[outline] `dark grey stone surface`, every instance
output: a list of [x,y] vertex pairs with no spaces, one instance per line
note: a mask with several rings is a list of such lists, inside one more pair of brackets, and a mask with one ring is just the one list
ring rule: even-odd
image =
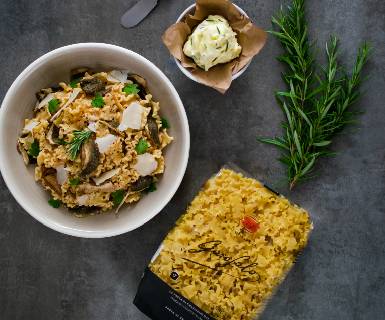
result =
[[[0,98],[4,97],[6,91],[18,74],[33,60],[52,49],[71,43],[92,41],[116,44],[141,53],[161,68],[174,84],[184,103],[191,128],[191,151],[189,163],[183,183],[172,200],[160,214],[144,226],[133,232],[113,238],[96,240],[74,238],[51,231],[30,217],[16,202],[1,179],[0,184],[0,319],[94,319],[147,319],[132,304],[141,273],[164,236],[207,178],[226,162],[231,161],[272,185],[278,185],[278,190],[309,210],[314,221],[315,228],[309,245],[268,306],[261,319],[374,320],[385,318],[385,164],[384,138],[385,134],[385,2],[381,0],[308,0],[308,8],[311,36],[321,48],[330,33],[340,35],[342,56],[351,65],[353,55],[360,41],[369,39],[376,49],[367,69],[370,77],[364,86],[366,93],[358,105],[365,112],[357,129],[336,139],[332,149],[340,152],[336,158],[324,159],[317,165],[318,177],[290,192],[278,182],[284,177],[284,168],[274,159],[279,155],[275,149],[256,142],[256,136],[279,134],[282,115],[273,98],[273,90],[282,87],[280,76],[283,67],[273,59],[280,51],[279,45],[272,37],[244,75],[234,83],[226,96],[193,82],[179,72],[160,40],[161,34],[192,0],[161,0],[155,11],[135,29],[127,30],[120,27],[119,20],[124,11],[134,4],[135,0],[104,1],[100,0],[67,1],[49,0],[1,0],[0,5],[0,40],[1,56]],[[263,28],[270,28],[270,17],[280,7],[280,1],[255,1],[237,0],[238,4]]]

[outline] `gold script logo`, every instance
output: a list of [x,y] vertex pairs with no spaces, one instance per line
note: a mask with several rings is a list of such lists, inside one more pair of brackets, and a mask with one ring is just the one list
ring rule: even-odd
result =
[[214,266],[207,265],[207,261],[197,261],[187,258],[183,258],[184,260],[189,262],[211,270],[219,275],[223,273],[235,277],[230,271],[233,267],[237,270],[242,280],[255,281],[259,281],[259,276],[256,270],[255,270],[258,265],[255,261],[252,261],[251,257],[247,255],[242,256],[238,257],[232,257],[224,253],[220,248],[222,241],[218,240],[213,240],[199,244],[197,248],[193,248],[188,250],[187,252],[193,255],[201,253],[210,253],[212,256],[217,257],[217,261],[215,262]]

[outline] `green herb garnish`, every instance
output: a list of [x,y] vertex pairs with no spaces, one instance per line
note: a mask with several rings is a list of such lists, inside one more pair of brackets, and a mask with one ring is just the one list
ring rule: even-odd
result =
[[149,148],[149,144],[148,143],[145,139],[141,138],[140,139],[136,146],[135,145],[135,149],[138,155],[139,154],[144,154],[147,150]]
[[127,94],[137,94],[140,90],[138,88],[138,84],[126,84],[124,88],[121,90]]
[[77,131],[79,130],[73,131],[73,133],[74,137],[72,141],[68,143],[69,145],[68,151],[70,156],[71,160],[75,160],[78,154],[83,143],[88,140],[91,136],[93,132],[87,129],[83,131]]
[[285,13],[282,9],[277,16],[272,18],[272,23],[277,27],[277,31],[270,31],[280,42],[286,52],[277,59],[287,65],[283,78],[287,85],[287,91],[276,91],[276,98],[287,120],[283,123],[284,135],[281,137],[271,138],[258,138],[262,142],[274,145],[282,150],[280,161],[287,166],[287,177],[291,189],[301,181],[309,178],[317,159],[321,157],[333,155],[329,148],[335,135],[347,125],[353,122],[357,112],[351,110],[351,106],[360,96],[359,87],[361,80],[361,71],[367,60],[371,50],[368,44],[364,43],[360,46],[350,77],[338,63],[338,39],[332,36],[326,46],[327,65],[322,68],[318,69],[313,54],[312,45],[308,38],[308,28],[305,13],[304,0],[293,0]]
[[228,50],[229,42],[227,40],[226,44],[226,48],[225,50],[227,53]]
[[115,191],[111,193],[112,199],[113,202],[115,206],[117,206],[123,201],[124,197],[124,190],[119,190]]
[[170,126],[168,120],[165,118],[161,118],[161,127],[162,129],[166,129],[170,128]]
[[29,151],[28,149],[28,154],[34,158],[37,158],[38,154],[39,156],[40,151],[38,139],[37,141],[36,138],[30,146]]
[[149,187],[144,191],[149,192],[153,192],[157,190],[156,183],[154,182],[152,182]]
[[61,102],[57,99],[51,99],[48,103],[48,110],[50,114],[54,114],[57,110],[60,103]]
[[69,184],[74,187],[75,186],[77,186],[80,182],[80,178],[76,177],[76,178],[69,179]]
[[69,143],[66,141],[62,138],[63,139],[57,139],[55,142],[60,145],[65,145]]
[[218,33],[221,34],[220,30],[218,26],[216,26]]
[[70,81],[69,85],[73,88],[76,88],[78,83],[81,81],[81,78],[75,78],[77,79],[72,79],[74,80]]
[[48,204],[54,208],[59,208],[61,204],[61,202],[62,201],[58,200],[52,198],[48,200]]
[[94,98],[91,103],[92,106],[96,108],[100,108],[104,106],[105,104],[105,103],[101,94],[100,93],[96,93],[96,94]]

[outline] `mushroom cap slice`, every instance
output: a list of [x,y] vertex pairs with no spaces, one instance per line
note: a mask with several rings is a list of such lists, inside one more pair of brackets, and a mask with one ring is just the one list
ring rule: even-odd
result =
[[102,80],[96,77],[91,77],[93,78],[89,78],[81,80],[80,85],[83,91],[88,95],[94,95],[99,92],[104,90],[105,89],[105,85]]
[[69,211],[73,213],[76,217],[83,217],[89,215],[93,215],[98,214],[101,212],[101,208],[97,206],[85,206],[81,205],[73,208],[68,208]]
[[85,67],[81,67],[71,70],[71,74],[70,79],[71,81],[74,80],[81,78],[83,78],[85,75],[89,70],[89,68]]
[[95,142],[95,134],[93,133],[91,137],[84,143],[83,144],[81,148],[81,163],[82,165],[81,170],[82,168],[81,174],[80,172],[81,177],[88,177],[97,167],[99,163],[100,155],[98,147],[96,143]]
[[61,186],[59,184],[57,180],[56,174],[56,170],[55,169],[55,174],[50,174],[42,177],[42,182],[43,186],[53,191],[58,195],[61,196],[62,194]]
[[99,192],[113,192],[119,189],[119,187],[118,186],[114,186],[111,182],[107,182],[100,185],[93,185],[89,183],[80,184],[77,189],[78,191],[86,193]]
[[160,146],[159,132],[158,125],[156,121],[153,117],[149,116],[147,120],[148,132],[151,139],[155,146],[158,147]]
[[140,76],[136,74],[130,74],[127,79],[132,81],[138,85],[139,92],[138,93],[141,99],[145,99],[145,97],[147,93],[147,83],[145,79]]
[[131,191],[135,192],[139,192],[144,190],[148,188],[153,182],[153,177],[151,176],[143,176],[145,177],[141,177],[131,185],[130,190]]
[[46,139],[53,145],[57,145],[59,141],[59,135],[60,129],[53,123],[52,123],[47,133]]
[[26,166],[27,165],[30,163],[30,159],[28,154],[23,145],[20,141],[21,140],[18,140],[17,147],[17,149],[22,156],[23,160]]

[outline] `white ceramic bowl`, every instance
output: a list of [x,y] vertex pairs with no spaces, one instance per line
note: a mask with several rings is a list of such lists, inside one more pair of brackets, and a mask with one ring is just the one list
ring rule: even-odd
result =
[[[59,48],[44,55],[33,62],[20,74],[11,86],[4,99],[0,111],[0,167],[2,175],[9,189],[17,201],[29,214],[48,227],[57,231],[70,235],[82,237],[97,238],[113,236],[127,232],[139,227],[159,213],[170,200],[179,186],[184,175],[188,160],[190,138],[188,122],[183,105],[174,87],[165,75],[152,63],[142,56],[134,52],[117,46],[100,43],[80,43]],[[23,119],[32,116],[32,110],[36,101],[35,92],[63,80],[69,80],[70,70],[82,66],[106,70],[115,69],[127,69],[142,76],[147,80],[149,89],[156,100],[160,101],[162,115],[168,119],[171,126],[170,134],[175,137],[174,142],[165,149],[165,157],[166,169],[157,186],[157,191],[144,196],[137,204],[131,207],[123,206],[117,218],[114,213],[81,218],[77,218],[72,215],[64,208],[54,209],[48,205],[49,194],[34,179],[34,165],[25,166],[21,156],[16,149],[16,142],[23,126]]]
[[[178,59],[174,58],[174,60],[177,65],[182,72],[184,74],[189,78],[194,81],[200,83],[200,81],[194,77],[192,73],[190,72],[184,67],[182,65]],[[195,3],[194,3],[184,10],[180,16],[178,18],[176,22],[180,22],[187,14],[192,14],[195,9]],[[252,61],[250,60],[243,68],[236,73],[232,75],[232,80],[236,79],[244,73]],[[241,14],[247,17],[249,17],[248,16],[245,11],[235,4],[233,2],[233,4],[238,10]]]

